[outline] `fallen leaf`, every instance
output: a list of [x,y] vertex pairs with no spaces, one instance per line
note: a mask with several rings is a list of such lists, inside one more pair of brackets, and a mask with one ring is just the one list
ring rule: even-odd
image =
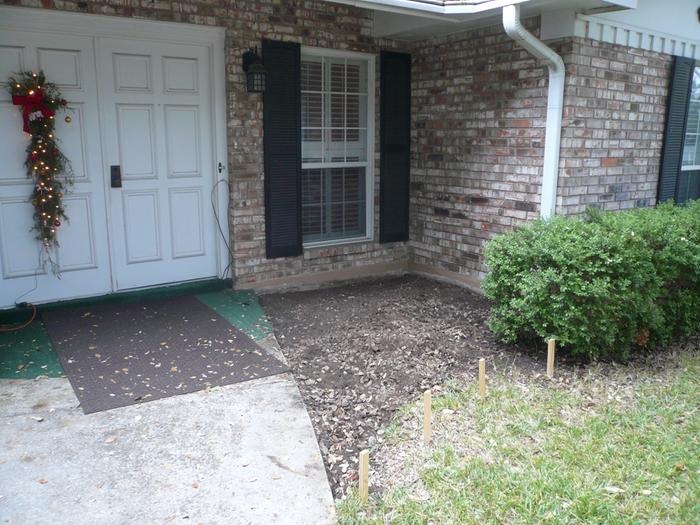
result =
[[624,490],[618,487],[614,486],[607,486],[603,488],[607,491],[607,492],[616,494],[625,492]]
[[38,483],[43,484],[41,485],[46,484],[48,483],[48,480],[44,478],[42,478],[38,480]]

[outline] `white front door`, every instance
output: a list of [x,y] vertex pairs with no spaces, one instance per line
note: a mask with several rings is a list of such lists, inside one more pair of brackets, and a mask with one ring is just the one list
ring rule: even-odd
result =
[[97,57],[105,165],[110,172],[119,170],[122,187],[109,183],[109,210],[116,289],[123,289],[217,276],[217,256],[213,209],[211,198],[216,169],[212,146],[212,128],[209,50],[203,46],[166,44],[99,38]]
[[[59,35],[21,31],[0,30],[0,154],[0,307],[12,306],[16,300],[47,301],[109,292],[112,288],[106,218],[103,169],[100,148],[98,106],[93,41],[90,37]],[[35,70],[43,69],[48,79],[56,83],[67,100],[69,111],[56,114],[56,132],[61,150],[71,162],[75,184],[67,189],[63,200],[68,218],[58,230],[59,248],[53,256],[60,269],[60,279],[53,275],[49,267],[33,226],[33,208],[31,204],[32,182],[26,175],[25,160],[29,136],[22,132],[22,119],[18,107],[13,105],[4,84],[9,76],[22,70]],[[66,114],[72,118],[70,123],[65,121]]]
[[[217,164],[225,158],[224,34],[223,29],[0,6],[0,308],[11,307],[18,299],[36,303],[102,294],[126,289],[221,276],[226,261],[211,203],[215,200],[220,218],[226,218],[224,185],[212,200],[215,179],[226,178],[217,172]],[[60,278],[40,266],[41,244],[35,237],[31,199],[32,185],[24,166],[28,137],[22,131],[21,114],[3,85],[12,73],[42,69],[59,87],[71,111],[57,114],[56,131],[60,146],[72,164],[76,183],[65,191],[64,202],[68,220],[58,230],[59,247],[54,257],[60,268]],[[111,187],[111,166],[120,167],[121,187]],[[220,227],[224,236],[228,230],[225,219]]]

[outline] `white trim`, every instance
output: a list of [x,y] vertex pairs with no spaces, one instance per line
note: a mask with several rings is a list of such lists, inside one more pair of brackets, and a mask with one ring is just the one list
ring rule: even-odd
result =
[[[324,57],[348,59],[353,59],[373,60],[375,59],[375,55],[371,53],[339,50],[335,49],[305,46],[301,46],[301,55]],[[368,83],[368,89],[369,87],[369,81]]]
[[367,160],[363,162],[354,162],[338,163],[334,162],[314,163],[302,163],[302,169],[320,169],[332,167],[364,167],[365,169],[366,235],[362,237],[349,238],[303,243],[303,249],[367,242],[374,242],[374,218],[375,170],[375,127],[377,115],[375,110],[376,82],[376,58],[375,54],[358,52],[302,46],[300,55],[350,59],[359,59],[367,61],[367,122],[366,130],[367,138]]
[[[325,0],[332,2],[364,8],[431,18],[454,22],[458,22],[462,20],[452,20],[448,15],[463,14],[474,14],[499,8],[509,5],[524,3],[531,0],[486,0],[477,4],[451,4],[445,5],[433,4],[411,0]],[[636,2],[636,0],[620,0],[627,2]]]
[[318,169],[341,168],[362,167],[367,168],[372,161],[369,160],[365,161],[341,162],[302,162],[302,170],[309,169]]
[[[107,243],[108,258],[107,263],[110,275],[110,283],[111,289],[109,293],[118,293],[118,288],[116,270],[114,259],[115,254],[113,244],[115,242],[114,227],[112,223],[110,206],[111,198],[111,187],[105,177],[105,182],[103,185],[103,193]],[[104,147],[106,140],[103,117],[101,109],[101,98],[103,94],[100,89],[97,64],[101,41],[93,35],[91,35],[93,43],[93,58],[94,62],[93,67],[95,71],[95,87],[98,105],[97,114],[99,130],[99,140],[97,140],[97,146],[99,150],[100,163],[102,167],[102,172],[107,174],[108,165],[105,154]]]
[[598,15],[594,16],[589,16],[577,14],[574,29],[574,35],[579,37],[662,53],[683,56],[689,58],[700,59],[700,40],[682,38],[675,35],[622,23],[608,19]]
[[[228,115],[226,100],[225,35],[225,31],[221,31],[216,34],[214,43],[210,48],[210,63],[212,71],[212,102],[211,106],[213,127],[212,131],[213,167],[215,189],[219,220],[221,224],[221,229],[233,252],[233,240],[229,232],[230,202],[230,180],[226,131]],[[234,277],[234,260],[229,261],[230,255],[226,243],[222,238],[217,226],[215,224],[218,253],[218,275],[221,279],[226,268],[230,264],[229,277]],[[219,162],[223,167],[223,171],[219,174],[218,167]],[[222,179],[227,183],[216,185]]]
[[302,244],[304,249],[310,249],[327,247],[340,246],[354,244],[358,244],[370,242],[374,242],[372,237],[364,236],[366,237],[355,237],[321,241],[315,241]]
[[684,165],[686,166],[681,166],[681,171],[695,171],[700,170],[700,165]]

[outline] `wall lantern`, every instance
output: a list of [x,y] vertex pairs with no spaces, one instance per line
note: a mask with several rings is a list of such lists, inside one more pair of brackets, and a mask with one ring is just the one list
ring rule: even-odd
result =
[[257,48],[246,51],[242,56],[243,69],[246,74],[246,85],[248,93],[261,93],[265,91],[266,77],[266,71],[262,62],[257,53]]

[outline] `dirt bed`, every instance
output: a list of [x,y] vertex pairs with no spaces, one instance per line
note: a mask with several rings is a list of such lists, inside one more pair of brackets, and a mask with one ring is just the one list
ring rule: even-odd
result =
[[526,356],[522,349],[497,343],[486,325],[489,305],[486,299],[468,290],[417,277],[403,277],[320,290],[262,296],[262,303],[273,325],[276,335],[297,380],[317,434],[335,497],[340,497],[357,477],[357,456],[359,451],[382,441],[383,429],[397,409],[420,396],[426,388],[443,384],[450,378],[476,377],[478,359],[486,356],[490,367],[512,366],[516,360],[519,369],[543,368],[542,355]]

